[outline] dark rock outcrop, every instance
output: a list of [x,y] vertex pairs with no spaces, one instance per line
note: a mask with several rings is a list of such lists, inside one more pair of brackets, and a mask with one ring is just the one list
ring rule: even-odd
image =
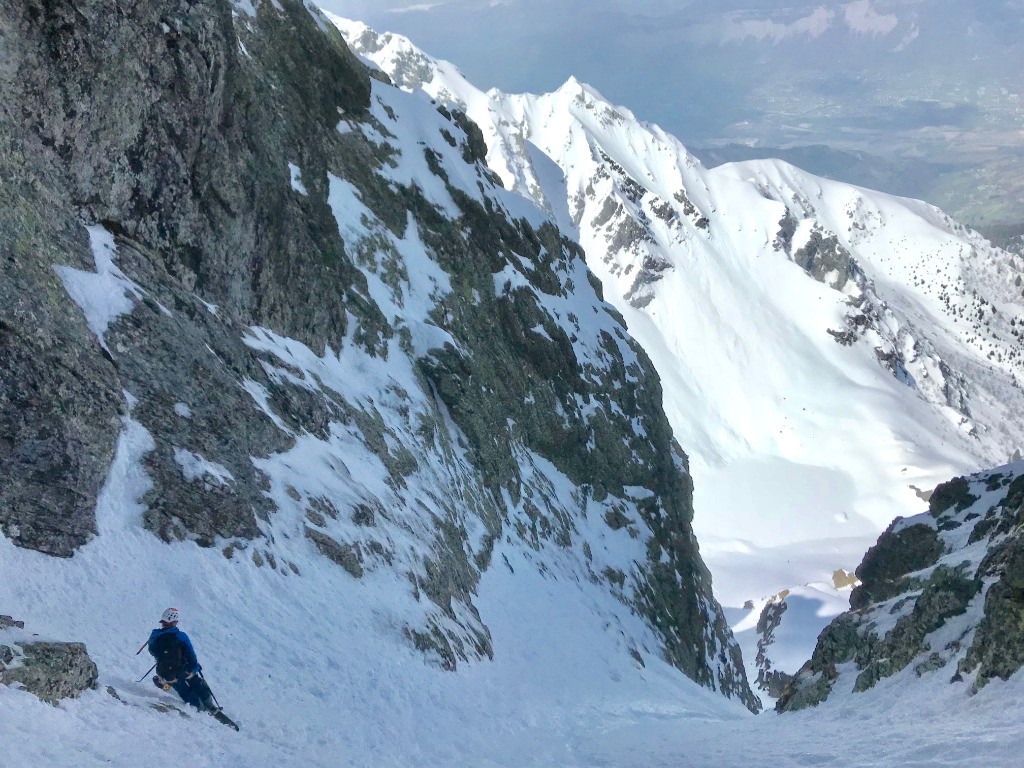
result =
[[[58,263],[91,268],[86,232],[73,218],[47,215],[64,202],[34,179],[29,165],[15,149],[11,126],[4,118],[4,106],[0,106],[0,257],[0,530],[18,545],[66,558],[96,533],[95,503],[113,455],[124,404],[115,369],[77,308],[69,299],[53,266]],[[0,36],[0,58],[4,58],[6,38]]]
[[867,691],[882,679],[910,670],[918,677],[952,667],[951,682],[967,681],[974,692],[994,678],[1007,679],[1024,666],[1024,464],[1017,464],[941,484],[931,496],[929,512],[907,520],[898,519],[880,538],[856,572],[864,583],[853,592],[852,610],[836,619],[822,633],[811,659],[785,689],[776,709],[790,711],[823,703],[842,675],[855,675],[850,684],[854,691]]
[[0,630],[13,628],[24,629],[24,622],[13,619],[11,616],[4,615],[0,615]]
[[909,574],[934,565],[945,550],[936,530],[924,523],[904,527],[901,521],[892,524],[873,547],[869,549],[855,573],[862,583],[852,591],[850,602],[852,609],[864,608],[871,603],[881,602],[909,590],[904,578]]
[[[819,226],[815,226],[806,243],[793,253],[792,259],[812,277],[836,290],[843,290],[849,281],[864,282],[863,272],[847,249],[841,245],[834,233],[826,232]],[[791,218],[780,221],[779,248],[785,248],[787,241],[791,245],[794,225]]]
[[775,631],[780,625],[789,606],[784,597],[769,601],[762,610],[755,628],[758,638],[755,662],[758,671],[755,686],[773,699],[780,698],[787,684],[792,680],[792,675],[774,668],[769,656],[769,651],[775,642]]
[[18,685],[45,701],[55,705],[63,699],[76,697],[85,691],[96,687],[98,672],[83,643],[41,641],[23,631],[24,622],[14,620],[9,616],[0,616],[0,685]]
[[[75,698],[83,692],[95,688],[98,674],[96,666],[88,655],[85,645],[80,643],[48,642],[35,642],[22,645],[19,652],[12,652],[10,663],[0,665],[0,683],[5,685],[18,684],[44,701],[54,704],[65,698]],[[9,646],[0,646],[0,655],[5,649]]]

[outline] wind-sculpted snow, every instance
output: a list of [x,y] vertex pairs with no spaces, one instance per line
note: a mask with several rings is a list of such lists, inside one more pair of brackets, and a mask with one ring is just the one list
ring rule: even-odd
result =
[[[998,464],[1022,447],[1024,397],[1019,386],[1024,370],[1024,259],[996,248],[931,206],[812,176],[778,160],[741,163],[706,170],[676,138],[607,102],[595,89],[571,79],[554,93],[538,96],[479,91],[448,62],[436,62],[400,35],[375,33],[364,25],[332,17],[357,52],[411,90],[420,89],[441,103],[460,105],[480,125],[488,145],[488,163],[506,184],[556,214],[563,199],[592,269],[659,371],[665,390],[665,405],[674,433],[690,455],[695,482],[697,530],[720,597],[736,618],[749,665],[756,654],[753,617],[739,608],[749,600],[759,606],[783,589],[829,583],[836,569],[852,570],[862,552],[895,515],[915,515],[928,491],[951,474]],[[811,638],[845,597],[831,591]],[[563,178],[544,169],[548,160],[558,165]]]

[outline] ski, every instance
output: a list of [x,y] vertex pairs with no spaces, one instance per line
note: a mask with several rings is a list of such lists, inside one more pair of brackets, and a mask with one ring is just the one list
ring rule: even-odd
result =
[[232,728],[236,731],[240,731],[239,726],[221,710],[211,712],[211,713],[215,719],[219,722]]

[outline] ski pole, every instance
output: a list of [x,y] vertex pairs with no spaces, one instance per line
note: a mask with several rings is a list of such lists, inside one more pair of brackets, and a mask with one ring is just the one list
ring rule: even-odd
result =
[[155,669],[157,663],[153,663],[155,664],[144,674],[144,676],[137,681],[135,682],[142,682],[149,674],[151,672]]
[[149,640],[147,640],[138,650],[135,655],[139,655],[147,646],[149,642]]
[[[210,691],[210,694],[218,708],[222,708],[220,704],[212,690],[207,683],[207,687]],[[203,679],[204,683],[206,683],[205,676],[201,670],[198,675]]]

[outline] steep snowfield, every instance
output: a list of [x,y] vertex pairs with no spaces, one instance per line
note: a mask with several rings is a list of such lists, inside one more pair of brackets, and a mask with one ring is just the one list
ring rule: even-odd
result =
[[[515,576],[505,567],[490,570],[482,579],[480,611],[491,629],[497,651],[494,661],[464,667],[456,674],[440,671],[391,631],[404,616],[380,608],[394,602],[389,585],[373,578],[357,592],[344,572],[323,560],[300,561],[303,578],[290,577],[184,544],[167,547],[145,532],[127,528],[102,536],[70,560],[59,562],[0,542],[2,601],[35,608],[21,616],[36,633],[84,639],[101,668],[100,689],[54,708],[21,691],[0,686],[0,765],[81,768],[174,762],[184,766],[487,766],[491,768],[641,768],[686,766],[702,768],[758,764],[883,768],[1016,764],[1024,742],[1018,723],[1024,692],[1019,680],[992,683],[971,699],[942,680],[923,681],[901,674],[865,694],[834,694],[829,706],[798,714],[753,716],[738,706],[696,686],[653,657],[642,670],[618,647],[619,637],[593,625],[593,610],[608,610],[609,595],[597,587],[546,578],[507,551]],[[177,701],[138,679],[149,665],[146,656],[132,656],[164,606],[177,603],[218,700],[243,728],[236,734],[203,715],[156,711],[152,705]],[[104,494],[105,516],[130,515],[138,470],[130,464],[131,445],[122,444],[115,473],[121,486]],[[113,686],[121,702],[106,692]]]
[[[451,64],[433,60],[400,35],[378,34],[359,23],[332,17],[357,52],[392,76],[399,86],[463,107],[481,127],[489,147],[488,162],[509,187],[531,197],[560,221],[577,226],[592,269],[659,371],[665,387],[665,406],[677,438],[690,455],[695,485],[695,527],[721,603],[734,609],[797,585],[829,583],[836,568],[854,569],[863,553],[893,517],[921,512],[924,494],[953,474],[1001,463],[1023,444],[1024,400],[1018,385],[1024,366],[1020,339],[1022,259],[994,248],[929,205],[815,177],[779,161],[756,161],[707,170],[671,135],[606,102],[594,88],[572,80],[547,96],[511,95],[474,88]],[[819,630],[846,598],[833,588],[821,602]],[[749,668],[754,638],[739,634]]]
[[[49,637],[82,639],[101,670],[100,689],[54,709],[22,691],[0,687],[2,766],[77,766],[154,764],[172,755],[179,765],[298,766],[345,765],[570,765],[589,744],[589,730],[646,707],[684,716],[691,710],[701,717],[740,719],[744,709],[696,686],[653,655],[642,670],[623,649],[623,637],[593,621],[594,612],[617,611],[617,601],[598,585],[541,575],[516,546],[500,549],[480,588],[481,618],[489,625],[495,645],[495,661],[463,666],[456,675],[440,670],[402,638],[401,627],[418,617],[389,574],[368,574],[357,587],[345,571],[317,555],[296,562],[302,577],[290,576],[187,543],[167,546],[129,522],[139,512],[135,499],[146,482],[137,460],[145,445],[130,429],[122,440],[101,504],[102,535],[71,559],[59,561],[0,542],[0,603],[17,607],[27,629]],[[133,655],[166,604],[179,607],[215,695],[243,729],[236,735],[206,716],[156,712],[151,705],[180,703],[141,678],[151,659]],[[646,632],[640,620],[632,620],[628,629]],[[111,685],[124,704],[107,694]]]
[[[447,673],[429,664],[393,631],[408,619],[387,577],[369,577],[355,590],[347,573],[318,557],[299,561],[300,579],[186,544],[165,545],[129,522],[139,511],[135,500],[146,482],[137,462],[144,445],[130,429],[122,440],[101,502],[102,535],[71,559],[59,561],[0,542],[0,602],[26,607],[27,630],[85,641],[101,670],[100,689],[54,708],[17,689],[0,687],[0,765],[82,768],[160,763],[172,756],[176,764],[194,766],[462,766],[580,768],[720,767],[748,764],[753,753],[765,764],[880,768],[918,766],[1014,765],[1024,744],[1017,715],[1024,703],[1021,681],[994,682],[971,699],[936,678],[921,682],[910,673],[886,680],[866,695],[834,693],[830,706],[799,714],[752,716],[741,707],[694,685],[652,655],[642,669],[621,651],[621,636],[594,625],[594,611],[614,611],[614,599],[599,586],[543,576],[513,547],[495,553],[509,563],[484,574],[479,608],[495,642],[495,659]],[[149,665],[148,657],[132,655],[163,608],[172,601],[179,607],[218,700],[243,728],[237,735],[205,716],[156,711],[153,705],[178,703],[139,678]]]

